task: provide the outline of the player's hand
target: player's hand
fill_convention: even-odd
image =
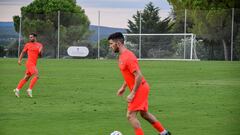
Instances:
[[[118,97],[119,96],[122,96],[125,90],[125,89],[121,87],[117,92]]]
[[[18,60],[18,65],[21,65],[21,60]]]
[[[42,49],[44,48],[40,47],[39,50],[39,57],[42,57]]]
[[[127,102],[132,102],[135,96],[135,94],[136,93],[132,92],[127,96]]]
[[[42,53],[40,51],[39,55],[40,59],[42,57]]]

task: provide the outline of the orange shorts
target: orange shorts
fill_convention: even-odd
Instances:
[[[132,102],[128,103],[128,111],[148,111],[148,100],[149,90],[150,90],[149,86],[147,82],[142,83],[139,87],[139,89],[138,89],[136,94]]]
[[[38,70],[37,70],[36,66],[26,66],[26,70],[25,74],[30,75],[30,76],[34,74],[38,74]]]

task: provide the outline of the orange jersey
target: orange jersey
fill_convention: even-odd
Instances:
[[[136,57],[131,51],[127,50],[123,52],[119,57],[119,62],[118,64],[124,78],[124,79],[128,86],[130,90],[132,90],[134,86],[135,82],[135,77],[133,73],[134,73],[134,71],[140,70],[137,58]],[[142,84],[146,82],[146,81],[143,76],[141,84],[142,82]]]
[[[38,57],[40,52],[42,48],[43,47],[41,43],[37,42],[29,42],[25,44],[23,51],[26,52],[27,52],[28,55],[28,59],[26,63],[27,66],[31,65],[36,66]]]

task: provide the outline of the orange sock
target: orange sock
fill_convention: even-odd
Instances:
[[[38,79],[38,77],[33,77],[30,83],[29,88],[30,89],[32,90],[33,86],[34,86]]]
[[[135,131],[135,135],[144,135],[143,130],[140,128],[136,128]]]
[[[23,79],[21,80],[20,80],[18,85],[17,88],[19,91],[27,81],[28,80]]]
[[[152,125],[156,130],[160,132],[164,131],[164,127],[162,125],[158,120],[156,123],[155,121]]]

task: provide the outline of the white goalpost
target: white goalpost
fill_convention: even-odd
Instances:
[[[195,45],[195,34],[191,33],[163,33],[161,34],[124,34],[125,40],[125,44],[129,49],[135,53],[139,60],[198,60]]]

